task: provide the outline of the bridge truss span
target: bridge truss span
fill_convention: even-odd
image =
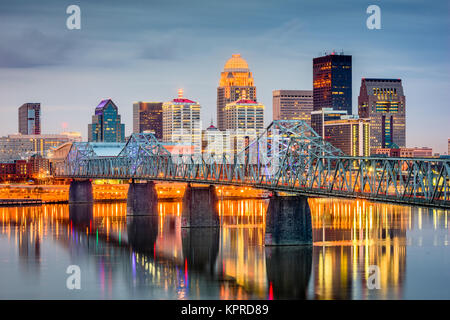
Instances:
[[[258,138],[248,143],[244,149],[236,153],[219,155],[209,154],[183,154],[171,153],[151,134],[133,134],[121,152],[116,156],[103,157],[97,156],[84,144],[74,144],[65,162],[55,169],[57,176],[70,178],[129,179],[156,180],[183,182],[194,182],[219,185],[249,186],[279,192],[286,192],[312,196],[362,198],[377,201],[384,201],[450,208],[450,160],[433,158],[425,159],[409,158],[359,157],[346,156],[338,149],[323,140],[304,121],[274,121]]]

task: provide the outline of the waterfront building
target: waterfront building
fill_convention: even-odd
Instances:
[[[341,110],[346,111],[348,115],[352,115],[352,58],[350,55],[338,54],[333,53],[313,59],[313,106],[314,110],[320,110],[324,108],[330,108],[336,110]]]
[[[50,160],[47,158],[45,158],[38,154],[35,154],[30,157],[28,161],[29,163],[29,170],[30,174],[37,177],[41,177],[47,175],[49,175],[51,171],[50,164]]]
[[[341,117],[347,115],[347,111],[343,110],[334,110],[331,108],[323,108],[323,109],[311,112],[311,126],[312,128],[318,135],[323,137],[324,129],[324,124],[328,121],[332,121],[341,119]]]
[[[18,110],[18,130],[20,134],[29,135],[37,135],[41,134],[41,128],[40,107],[40,103],[24,103]]]
[[[217,126],[219,130],[223,131],[227,129],[226,124],[225,108],[228,103],[231,103],[240,99],[244,90],[248,99],[256,101],[256,90],[252,73],[249,68],[247,62],[242,58],[240,54],[233,54],[231,58],[225,63],[224,69],[221,75],[218,88],[217,89]]]
[[[125,125],[121,123],[121,117],[118,113],[118,108],[111,99],[105,99],[100,102],[95,109],[95,113],[92,117],[92,123],[88,125],[88,142],[125,142]]]
[[[358,99],[358,113],[360,117],[370,119],[370,144],[372,149],[383,148],[390,148],[394,144],[400,148],[406,147],[406,102],[401,79],[391,79],[363,78],[361,81],[360,93]]]
[[[311,125],[311,113],[313,110],[313,90],[273,90],[273,120],[301,120],[305,121],[309,125]]]
[[[148,132],[153,133],[158,140],[163,140],[163,117],[162,102],[144,102],[141,101],[133,103],[133,133],[137,133]]]
[[[177,143],[183,145],[195,145],[195,152],[201,152],[201,132],[200,111],[201,107],[199,103],[183,97],[183,91],[181,88],[178,92],[178,98],[172,100],[168,102],[164,102],[162,106],[163,110],[163,141]]]
[[[15,160],[13,161],[0,163],[0,181],[23,181],[31,175],[30,164],[27,160]]]

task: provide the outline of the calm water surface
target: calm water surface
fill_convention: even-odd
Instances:
[[[219,202],[222,225],[221,229],[180,229],[181,202],[160,202],[158,217],[141,217],[126,216],[126,203],[100,203],[92,205],[46,205],[38,207],[26,207],[0,208],[0,299],[251,299],[450,299],[449,212],[443,210],[333,199],[310,199],[314,245],[298,247],[263,247],[267,200],[232,200]],[[66,285],[68,265],[78,265],[81,270],[81,290],[68,290]],[[370,264],[380,267],[380,289],[369,290],[366,285]]]

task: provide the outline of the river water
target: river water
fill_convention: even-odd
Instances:
[[[293,247],[264,247],[265,216],[269,200],[242,199],[220,201],[221,228],[184,229],[180,227],[181,202],[159,202],[159,217],[127,216],[126,204],[122,202],[84,205],[51,204],[34,207],[0,207],[0,299],[450,299],[449,211],[425,208],[375,203],[359,200],[309,199],[312,217],[313,245]],[[68,290],[67,279],[72,275],[66,271],[70,265],[79,266],[81,289]]]

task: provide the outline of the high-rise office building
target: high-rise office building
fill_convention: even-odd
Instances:
[[[273,90],[273,120],[302,120],[311,125],[311,113],[313,110],[313,94],[312,90]]]
[[[163,142],[171,142],[186,145],[194,145],[194,152],[201,152],[201,136],[200,105],[196,102],[183,97],[183,91],[181,88],[178,93],[178,98],[172,100],[168,102],[164,102],[162,106],[163,110]]]
[[[245,90],[248,99],[256,101],[256,88],[254,84],[253,76],[249,69],[247,62],[242,58],[240,54],[233,54],[231,58],[226,63],[220,79],[219,86],[217,89],[217,126],[219,130],[226,130],[225,122],[226,122],[224,111],[226,105],[240,99],[242,95],[242,91]]]
[[[19,133],[26,135],[30,135],[30,134],[34,135],[41,134],[40,108],[40,103],[24,103],[18,110],[18,119]]]
[[[389,148],[393,147],[400,148],[406,147],[406,129],[405,96],[403,90],[401,79],[373,79],[363,78],[361,82],[360,93],[358,99],[358,113],[361,118],[366,118],[370,119],[370,135],[371,139],[370,143],[372,151],[377,148]]]
[[[121,123],[121,117],[118,113],[118,108],[111,99],[105,99],[100,102],[96,108],[95,113],[92,117],[92,123],[88,125],[88,142],[125,142],[125,125]]]
[[[334,146],[342,151],[347,155],[352,156],[369,156],[370,154],[369,119],[361,119],[357,116],[343,116],[338,120],[325,121],[324,126],[324,134],[323,136],[324,140],[329,142]]]
[[[323,108],[331,108],[335,110],[342,110],[346,111],[348,115],[352,115],[352,59],[351,55],[337,54],[334,53],[313,59],[313,98],[314,110],[320,110]]]
[[[347,115],[347,111],[343,110],[334,110],[331,108],[323,108],[323,109],[311,112],[311,126],[312,128],[318,135],[323,137],[324,129],[324,124],[329,121],[340,120],[342,116],[343,116]]]
[[[163,102],[142,102],[141,101],[133,103],[133,133],[152,132],[158,140],[162,140],[163,136],[162,119],[162,108]]]

